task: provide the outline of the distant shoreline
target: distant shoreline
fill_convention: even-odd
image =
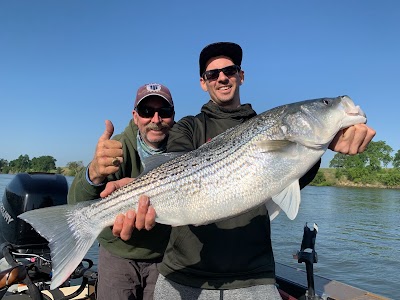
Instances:
[[[359,184],[349,181],[339,181],[336,184],[332,185],[313,185],[316,186],[325,186],[344,187],[365,188],[371,188],[390,189],[400,189],[400,186],[387,186],[380,184]]]
[[[380,183],[372,183],[368,184],[358,183],[348,180],[339,180],[335,177],[335,173],[336,169],[334,168],[320,168],[319,170],[324,176],[326,180],[326,184],[315,184],[311,183],[310,185],[315,186],[323,186],[344,187],[365,188],[369,188],[390,189],[400,189],[400,186],[387,186]]]

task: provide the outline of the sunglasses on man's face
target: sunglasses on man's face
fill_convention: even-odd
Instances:
[[[230,77],[234,75],[238,72],[240,71],[240,67],[236,65],[232,65],[221,69],[217,69],[209,70],[204,72],[202,77],[206,80],[210,80],[209,81],[218,79],[220,72],[223,72],[225,76]]]
[[[170,118],[173,116],[174,112],[174,107],[167,107],[155,108],[144,106],[143,105],[141,106],[136,107],[136,110],[140,117],[145,118],[153,118],[155,112],[158,112],[158,116],[162,118]]]

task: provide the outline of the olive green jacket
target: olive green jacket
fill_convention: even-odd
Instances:
[[[128,125],[122,133],[112,138],[121,142],[123,146],[123,162],[120,167],[118,172],[108,176],[103,185],[97,186],[91,185],[86,178],[87,167],[76,175],[68,193],[68,203],[73,204],[82,201],[100,198],[100,194],[104,189],[107,182],[127,177],[136,178],[143,170],[143,169],[137,149],[137,135],[138,129],[132,119]],[[137,231],[135,229],[130,240],[124,241],[113,235],[111,227],[105,228],[98,237],[98,242],[106,249],[113,254],[120,257],[139,260],[153,260],[162,257],[169,238],[170,231],[170,227],[165,225],[158,224],[150,231],[145,230]]]

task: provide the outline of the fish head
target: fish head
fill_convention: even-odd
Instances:
[[[281,122],[281,129],[286,136],[287,140],[309,147],[317,149],[322,149],[326,150],[328,146],[338,132],[342,129],[349,127],[353,125],[366,123],[367,119],[365,114],[360,107],[355,105],[351,98],[347,96],[341,96],[334,98],[323,98],[299,102],[287,105],[286,112],[282,117]]]

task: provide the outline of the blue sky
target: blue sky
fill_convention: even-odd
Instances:
[[[205,45],[218,41],[232,41],[240,44],[244,52],[242,67],[245,72],[245,81],[241,88],[242,103],[252,103],[254,109],[259,113],[282,104],[308,99],[347,94],[367,113],[369,125],[377,131],[374,141],[383,140],[396,151],[400,149],[399,127],[400,57],[400,0],[373,1],[368,0],[308,1],[182,1],[127,1],[75,0],[61,1],[1,0],[0,6],[0,113],[2,124],[0,147],[0,157],[10,161],[25,153],[31,158],[49,154],[57,159],[56,166],[64,166],[71,161],[90,162],[98,139],[104,129],[104,120],[109,119],[115,124],[115,134],[123,131],[129,121],[137,88],[144,83],[159,82],[168,86],[173,94],[177,120],[186,115],[196,114],[209,97],[199,86],[198,55]],[[334,153],[328,150],[323,159],[323,166],[327,166]]]

